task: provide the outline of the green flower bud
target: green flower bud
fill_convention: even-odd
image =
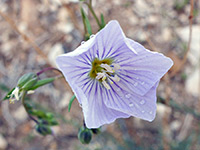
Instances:
[[[54,117],[54,115],[52,113],[48,112],[46,113],[45,114],[45,118],[49,119],[53,119]]]
[[[92,133],[90,129],[83,127],[81,127],[78,134],[78,138],[81,142],[83,144],[89,144],[92,138]]]
[[[32,87],[37,83],[38,79],[39,78],[35,77],[29,80],[22,86],[22,90],[28,91],[28,89],[29,91],[31,87]]]
[[[37,132],[44,136],[49,135],[47,134],[52,134],[52,132],[51,128],[47,125],[41,124],[37,124],[35,128]]]
[[[30,80],[36,77],[37,75],[34,73],[27,73],[25,74],[21,77],[20,78],[18,81],[17,86],[20,88],[26,83]]]

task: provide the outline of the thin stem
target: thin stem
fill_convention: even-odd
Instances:
[[[89,4],[87,2],[86,4],[94,17],[99,27],[102,28],[101,24],[93,9],[91,0]]]
[[[175,68],[174,72],[173,70],[170,76],[173,77],[183,68],[185,63],[186,63],[188,55],[190,50],[192,38],[192,32],[193,18],[194,4],[194,0],[190,0],[190,14],[188,18],[189,20],[189,38],[188,42],[187,49],[183,58],[179,65],[178,66],[176,70]]]
[[[38,76],[43,73],[50,70],[55,70],[61,73],[61,71],[56,68],[52,67],[47,67],[49,68],[45,68],[37,73],[37,77]]]
[[[0,15],[12,28],[12,29],[20,35],[22,36],[22,38],[30,44],[38,54],[44,58],[46,62],[50,64],[50,63],[47,57],[35,42],[29,37],[24,33],[21,31],[19,29],[15,23],[11,18],[10,20],[10,17],[5,14],[0,10]]]
[[[27,93],[27,91],[23,91],[22,94],[22,98],[21,96],[22,103],[24,106],[27,111],[27,108],[25,106],[25,97]]]
[[[92,0],[89,0],[89,3],[92,7]]]
[[[28,114],[28,110],[25,103],[25,97],[27,93],[27,91],[23,91],[21,99],[22,101],[22,103],[30,119],[34,121],[34,122],[38,124],[38,121],[34,118]]]

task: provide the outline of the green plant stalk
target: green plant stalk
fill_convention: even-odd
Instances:
[[[77,96],[73,95],[70,100],[68,107],[68,112],[70,112],[71,106],[76,97]]]
[[[25,104],[25,99],[27,92],[28,91],[23,91],[21,99],[22,101],[22,103],[26,111],[26,112],[31,120],[32,120],[36,123],[38,124],[38,121],[34,118],[28,114],[28,109]]]
[[[82,7],[81,6],[81,11],[82,19],[84,27],[85,33],[85,40],[87,41],[90,37],[92,35],[92,31],[91,26],[89,20]]]
[[[100,22],[93,9],[92,4],[90,1],[89,5],[87,2],[86,4],[94,17],[97,23],[101,30],[102,27]]]

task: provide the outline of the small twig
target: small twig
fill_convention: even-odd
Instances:
[[[182,104],[182,105],[179,104],[174,101],[175,100],[170,99],[169,104],[170,107],[177,111],[179,111],[179,112],[193,115],[199,122],[200,120],[200,113],[194,109]],[[158,96],[158,102],[162,103],[162,104],[166,105],[166,102],[164,98]]]
[[[165,97],[166,105],[169,106],[170,97],[171,93],[170,82],[170,80],[168,72],[167,72],[164,77],[164,80],[166,85],[165,90],[165,95],[166,93]]]
[[[184,122],[182,126],[181,130],[178,136],[177,137],[178,141],[182,141],[187,137],[189,130],[190,128],[191,130],[191,126],[193,121],[193,116],[189,114],[187,114],[184,120]]]
[[[35,118],[28,114],[29,118],[35,122],[36,124],[40,124],[39,123]]]
[[[176,73],[180,71],[183,67],[187,59],[188,54],[190,50],[192,38],[192,31],[193,17],[194,2],[193,0],[190,0],[190,14],[188,18],[189,20],[189,39],[187,49],[183,58],[180,64],[179,63],[179,67],[173,71],[172,72],[170,75],[172,77],[176,75]]]
[[[164,150],[168,150],[170,149],[169,145],[169,141],[168,141],[166,133],[167,135],[169,128],[169,124],[168,115],[165,115],[163,118],[162,122],[163,126],[163,133],[164,135],[162,137],[163,144],[163,148]],[[170,94],[171,90],[169,84],[170,86],[170,80],[169,75],[167,72],[164,77],[164,81],[166,86],[165,89],[165,95],[166,93],[165,101],[165,105],[168,106],[169,106],[170,102]],[[159,52],[156,47],[147,34],[146,35],[146,40],[151,48],[152,48],[153,51]]]
[[[84,34],[80,26],[76,16],[74,12],[74,8],[70,5],[72,4],[63,4],[65,3],[61,1],[62,6],[67,10],[68,13],[69,11],[70,18],[72,22],[76,29],[77,29],[81,32],[82,36]]]
[[[162,137],[163,144],[163,148],[164,150],[168,150],[170,149],[169,144],[169,142],[167,136],[169,128],[169,120],[168,115],[165,115],[163,118],[162,122],[163,126],[163,133],[164,135]],[[164,81],[166,86],[165,87],[165,95],[166,93],[165,101],[165,105],[168,106],[169,106],[170,102],[170,96],[171,90],[169,84],[170,86],[170,80],[169,75],[167,72],[164,77]],[[153,51],[159,52],[156,47],[147,34],[146,35],[146,40],[151,48],[152,48]]]
[[[165,134],[168,134],[169,126],[168,114],[167,116],[166,114],[163,118],[162,123],[163,123],[164,135],[163,137],[162,135],[163,145],[164,150],[168,150],[170,149],[169,144],[168,138],[166,137],[169,137]],[[169,106],[170,102],[170,96],[171,90],[169,86],[170,85],[170,81],[168,73],[166,73],[164,77],[165,85],[166,83],[165,88],[165,94],[166,94],[165,98],[165,102],[166,106]]]
[[[159,52],[159,51],[151,40],[147,34],[146,35],[146,40],[149,45],[150,46],[152,51],[154,51]]]
[[[29,43],[36,51],[36,52],[44,58],[46,62],[48,62],[50,64],[48,59],[47,57],[38,46],[38,45],[33,42],[34,41],[29,38],[31,37],[29,37],[25,34],[21,32],[15,24],[13,20],[12,20],[0,10],[0,16],[4,18],[5,19],[8,24],[9,22],[9,24],[13,29],[14,30],[20,35],[21,35],[23,39]]]

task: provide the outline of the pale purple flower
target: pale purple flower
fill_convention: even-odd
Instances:
[[[62,72],[82,107],[83,110],[85,123],[88,128],[97,128],[104,124],[108,124],[114,121],[118,118],[125,118],[133,116],[146,120],[151,121],[155,118],[156,112],[156,89],[161,78],[171,67],[173,64],[172,60],[162,54],[155,52],[151,52],[138,43],[126,37],[117,21],[110,21],[103,29],[83,44],[80,45],[75,51],[59,56],[56,61],[59,68]]]

